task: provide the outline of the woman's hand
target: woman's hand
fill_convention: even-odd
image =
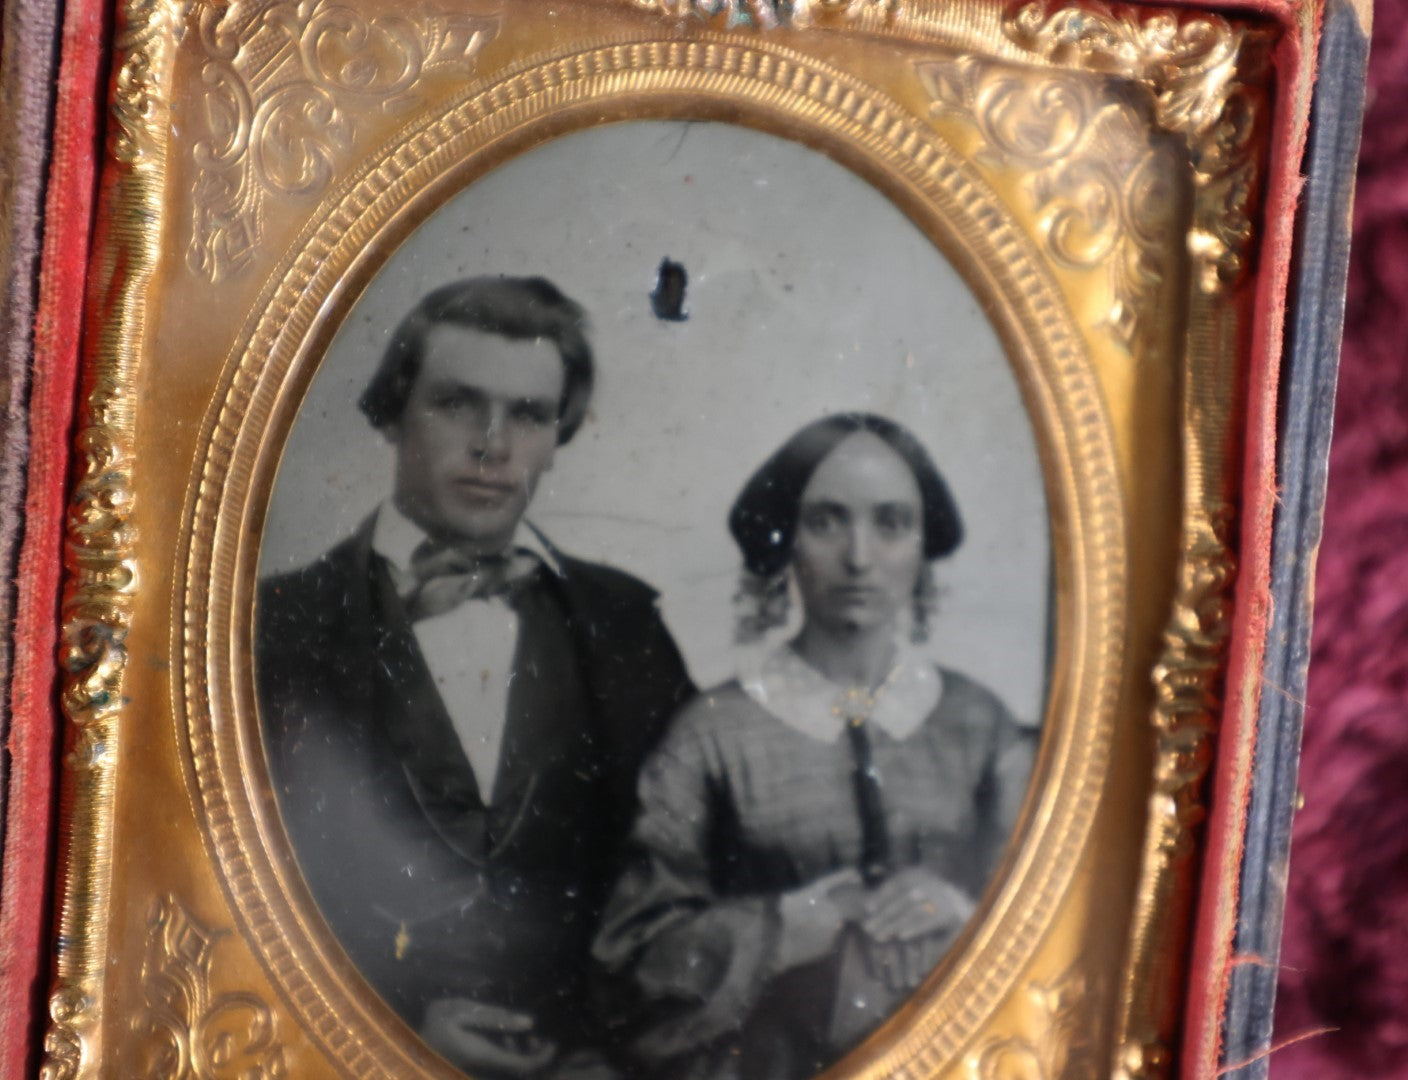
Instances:
[[[835,894],[858,888],[862,882],[856,869],[850,868],[831,873],[790,892],[782,894],[779,900],[781,930],[776,967],[780,973],[821,958],[830,951],[847,920],[846,913],[838,903]]]
[[[903,869],[887,879],[866,898],[860,922],[861,928],[870,939],[877,942],[911,942],[930,935],[954,933],[966,923],[974,909],[974,903],[962,890],[925,868],[916,866]]]
[[[903,993],[911,992],[919,987],[933,970],[948,950],[949,937],[941,935],[933,935],[912,941],[897,941],[885,943],[869,943],[865,959],[871,975],[879,979],[892,991]]]
[[[551,1041],[533,1033],[533,1018],[529,1015],[468,999],[449,998],[434,1000],[428,1005],[420,1031],[422,1039],[452,1064],[471,1075],[482,1071],[525,1077],[541,1069],[552,1061],[557,1049]]]

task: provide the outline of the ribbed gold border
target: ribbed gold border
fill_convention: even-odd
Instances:
[[[993,192],[921,119],[838,70],[767,42],[708,35],[692,41],[647,41],[593,49],[537,62],[407,128],[377,160],[326,201],[272,277],[224,375],[204,436],[206,450],[188,515],[190,541],[182,611],[184,682],[177,688],[209,843],[249,936],[289,1001],[349,1076],[402,1076],[424,1064],[403,1025],[368,992],[324,927],[299,878],[269,789],[249,671],[254,571],[267,491],[300,397],[337,322],[391,247],[455,191],[512,155],[553,135],[608,120],[662,116],[736,121],[822,147],[895,199],[955,262],[995,318],[1024,391],[1041,446],[1056,540],[1059,642],[1043,752],[1020,837],[971,931],[910,1009],[840,1067],[837,1075],[877,1077],[904,1070],[925,1073],[951,1061],[1006,992],[1052,918],[1085,843],[1103,783],[1122,684],[1126,562],[1122,507],[1109,428],[1089,358],[1041,261]]]

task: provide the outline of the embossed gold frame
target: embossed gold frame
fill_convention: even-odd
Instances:
[[[292,864],[263,769],[248,669],[254,559],[274,464],[323,346],[385,254],[454,191],[536,142],[592,124],[647,116],[741,122],[825,150],[889,196],[948,256],[994,315],[1041,443],[1056,551],[1057,655],[1042,753],[1020,831],[974,925],[913,1004],[835,1071],[846,1076],[1163,1076],[1172,1061],[1197,838],[1231,624],[1240,393],[1249,356],[1273,90],[1270,62],[1281,28],[1275,21],[1188,8],[896,0],[443,0],[410,7],[385,0],[125,0],[117,27],[112,125],[90,302],[87,363],[63,614],[67,717],[57,960],[45,1076],[351,1076],[450,1075],[366,989],[322,927]]]

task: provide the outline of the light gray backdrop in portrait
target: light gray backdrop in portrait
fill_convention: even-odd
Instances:
[[[1049,591],[1049,527],[1033,433],[999,341],[974,296],[931,242],[884,196],[823,155],[782,139],[722,123],[634,122],[590,129],[546,144],[487,175],[443,207],[396,252],[359,300],[328,351],[293,427],[273,493],[261,554],[262,576],[307,563],[352,532],[390,491],[393,454],[355,407],[393,328],[425,292],[456,278],[479,274],[544,275],[587,309],[599,373],[589,419],[543,479],[528,517],[569,554],[620,566],[660,589],[664,615],[701,687],[725,680],[736,667],[732,602],[740,561],[724,524],[732,501],[750,472],[802,424],[836,411],[865,410],[896,419],[921,437],[950,484],[967,529],[962,548],[935,568],[942,596],[928,647],[936,659],[991,686],[1026,723],[1040,722],[1045,681]],[[688,273],[684,323],[656,319],[649,296],[666,255]]]

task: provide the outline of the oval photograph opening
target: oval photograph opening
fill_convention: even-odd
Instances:
[[[450,200],[404,242],[351,309],[311,384],[283,453],[260,550],[254,675],[270,773],[294,857],[330,929],[365,980],[440,1056],[475,1078],[730,1077],[801,1080],[840,1060],[920,988],[964,931],[1002,855],[1024,798],[1045,707],[1051,646],[1051,533],[1035,436],[997,333],[959,273],[895,205],[838,163],[788,140],[721,123],[630,122],[573,133],[518,157]]]

